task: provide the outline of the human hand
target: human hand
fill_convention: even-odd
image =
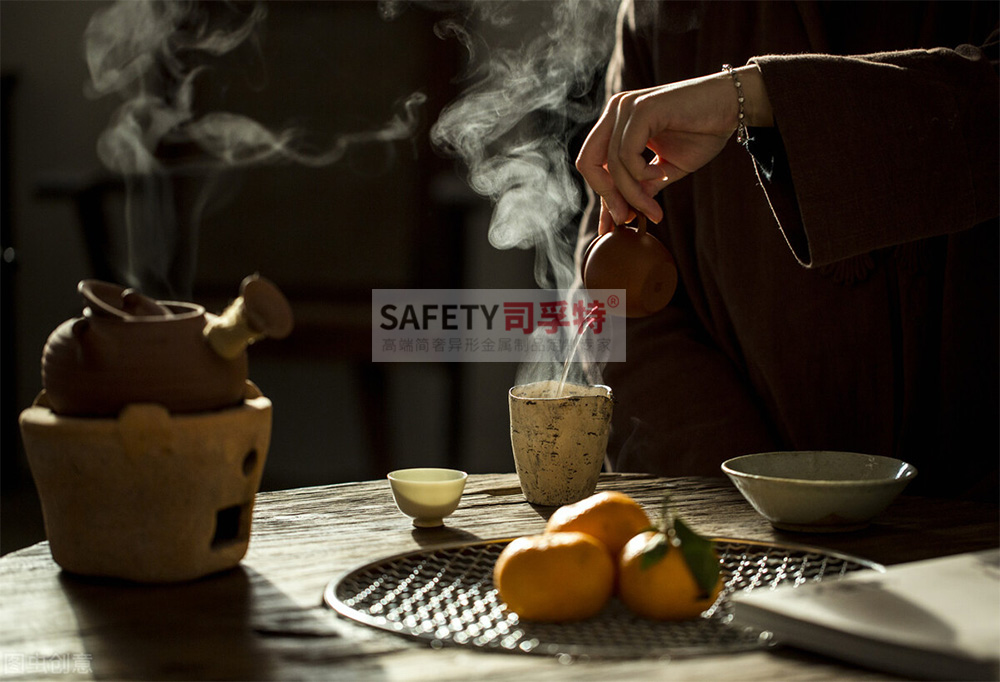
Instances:
[[[656,223],[663,219],[662,209],[654,197],[666,186],[699,169],[718,155],[737,126],[740,105],[732,77],[726,71],[716,74],[641,90],[622,92],[611,98],[598,122],[588,136],[576,161],[576,167],[590,186],[602,199],[599,233],[604,234],[614,225],[630,222],[638,210]],[[750,125],[774,125],[771,110],[757,66],[751,65],[735,70],[743,84],[745,121]],[[656,155],[650,161],[644,155],[647,148]]]

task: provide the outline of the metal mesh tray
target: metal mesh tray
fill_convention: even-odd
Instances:
[[[455,645],[491,650],[578,657],[690,656],[748,650],[767,647],[770,639],[758,630],[733,625],[730,598],[732,593],[834,579],[860,569],[885,570],[881,565],[862,559],[811,547],[726,539],[713,539],[721,561],[725,585],[718,599],[700,618],[679,622],[657,622],[635,616],[614,597],[599,615],[585,621],[555,624],[523,621],[505,607],[492,583],[492,571],[497,558],[510,539],[425,549],[387,557],[359,567],[330,582],[324,593],[324,602],[343,616],[373,627],[422,640],[433,646]]]

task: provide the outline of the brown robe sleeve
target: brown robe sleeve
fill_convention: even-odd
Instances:
[[[792,183],[761,182],[784,235],[799,262],[807,266],[820,266],[885,247],[964,230],[998,215],[998,204],[998,80],[996,71],[980,50],[966,45],[957,49],[916,50],[851,57],[820,55],[761,56],[752,60],[761,70],[787,157]]]

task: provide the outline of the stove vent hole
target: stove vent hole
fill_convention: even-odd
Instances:
[[[245,522],[249,511],[249,505],[235,505],[217,510],[215,534],[211,542],[211,549],[217,549],[228,544],[248,539],[249,524]]]
[[[244,457],[242,465],[242,471],[245,476],[249,476],[255,469],[258,459],[258,454],[256,449],[251,449]]]

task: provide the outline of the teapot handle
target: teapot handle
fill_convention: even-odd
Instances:
[[[203,333],[211,348],[223,358],[232,359],[243,353],[247,346],[264,337],[280,339],[290,335],[294,323],[290,304],[278,288],[268,280],[258,275],[252,275],[242,280],[241,294],[220,316],[206,315],[207,320]]]
[[[647,219],[645,215],[638,211],[633,209],[636,216],[636,224],[634,228],[640,237],[647,233]],[[621,225],[613,224],[611,232],[620,227],[626,226],[629,227],[626,222]]]

